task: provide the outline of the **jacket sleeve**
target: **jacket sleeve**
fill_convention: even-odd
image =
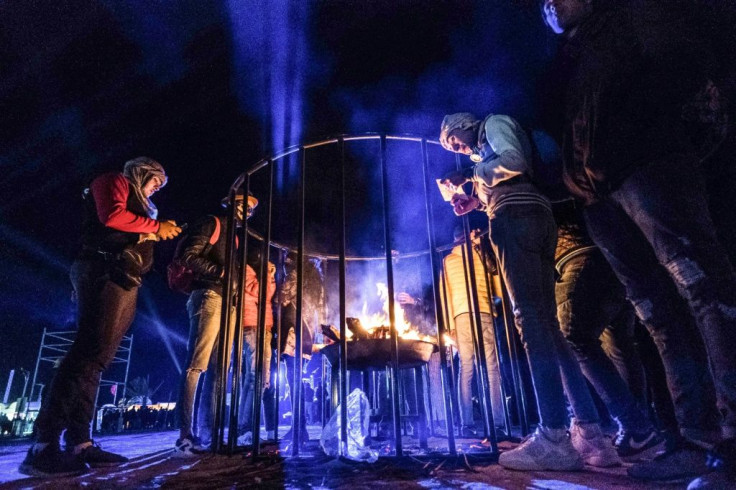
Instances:
[[[134,233],[154,233],[159,230],[159,221],[130,212],[127,208],[127,203],[129,192],[129,185],[127,180],[122,174],[109,173],[100,176],[93,180],[89,187],[94,201],[98,218],[103,225],[120,231]]]
[[[251,296],[257,300],[259,296],[259,285],[256,272],[250,265],[246,265],[245,291],[245,293]]]
[[[480,181],[484,184],[491,187],[503,181],[525,173],[530,170],[522,143],[520,140],[518,124],[512,118],[502,115],[493,115],[485,122],[485,136],[493,152],[497,157],[478,164],[475,168],[474,180]]]
[[[192,231],[188,235],[182,245],[183,249],[181,256],[181,260],[185,266],[192,270],[197,277],[214,281],[220,280],[224,269],[222,265],[210,260],[204,253],[215,230],[216,225],[213,217],[209,216],[204,220],[193,226]]]

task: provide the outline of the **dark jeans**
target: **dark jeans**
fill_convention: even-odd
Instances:
[[[562,266],[561,276],[556,283],[557,312],[561,330],[571,347],[583,373],[605,404],[609,412],[617,421],[622,429],[638,432],[652,428],[619,371],[643,372],[633,340],[634,310],[626,299],[624,289],[599,251],[593,250],[572,258]],[[600,337],[607,330],[608,349],[622,366],[620,371],[606,353]]]
[[[541,425],[550,428],[564,428],[567,424],[567,415],[560,371],[560,358],[557,352],[565,345],[556,316],[554,256],[557,238],[556,226],[550,210],[540,204],[509,204],[494,212],[489,221],[491,242],[498,260],[499,269],[506,284],[512,302],[516,326],[527,354],[529,366],[538,404]]]
[[[687,436],[690,432],[696,440],[718,429],[718,414],[715,409],[712,379],[714,381],[725,433],[733,433],[736,428],[736,302],[736,282],[731,264],[716,237],[706,203],[705,193],[696,161],[686,156],[674,156],[640,169],[623,182],[620,188],[601,201],[586,208],[585,215],[589,231],[624,285],[640,319],[648,328],[661,354],[681,430]],[[703,342],[708,356],[703,354]]]
[[[70,274],[77,298],[77,319],[78,331],[74,343],[61,363],[42,406],[35,424],[38,442],[56,442],[66,428],[64,439],[68,446],[78,445],[91,439],[91,423],[94,413],[96,396],[101,374],[111,363],[124,335],[128,330],[134,318],[138,292],[137,288],[127,291],[109,280],[105,272],[105,262],[92,260],[78,260],[73,263]]]

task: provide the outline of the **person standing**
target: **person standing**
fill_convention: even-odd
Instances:
[[[254,242],[248,246],[248,255],[245,280],[244,297],[242,302],[243,320],[243,355],[242,370],[243,374],[241,396],[241,407],[239,415],[239,444],[247,445],[252,443],[253,429],[253,416],[256,382],[256,369],[257,329],[260,311],[260,287],[256,271],[260,269],[262,259],[261,252]],[[265,298],[266,302],[265,309],[263,347],[261,389],[272,395],[270,388],[270,373],[272,354],[273,300],[276,290],[275,274],[276,270],[275,265],[269,261],[267,265],[267,280]],[[265,410],[265,417],[267,424],[267,433],[271,428],[273,414]],[[265,409],[271,408],[271,402],[263,399]]]
[[[736,325],[736,279],[732,265],[714,231],[701,171],[682,110],[698,91],[703,81],[696,50],[680,32],[664,35],[656,24],[641,25],[641,14],[594,0],[545,0],[542,5],[547,25],[564,39],[556,64],[559,128],[563,151],[563,177],[568,190],[585,205],[584,214],[589,233],[623,283],[641,321],[646,325],[660,350],[682,437],[671,450],[647,463],[634,464],[628,471],[630,476],[641,479],[664,480],[708,473],[705,450],[725,438],[721,445],[736,447]]]
[[[475,423],[473,416],[472,385],[474,374],[474,363],[475,355],[473,333],[474,320],[471,320],[471,279],[462,228],[457,228],[454,232],[454,246],[450,252],[443,260],[443,280],[441,285],[444,289],[449,321],[449,330],[455,332],[459,361],[458,395],[460,408],[461,427],[461,435],[465,437],[476,436]],[[497,434],[505,436],[503,426],[505,418],[501,387],[501,378],[497,353],[489,286],[486,270],[479,251],[474,243],[473,250],[473,266],[481,321],[483,346],[488,377],[488,382],[493,419]]]
[[[139,157],[125,163],[123,171],[106,173],[95,178],[84,192],[84,218],[82,228],[81,249],[71,268],[70,275],[77,299],[77,337],[60,365],[35,422],[36,439],[18,470],[22,473],[35,476],[58,476],[84,473],[88,467],[109,466],[126,462],[127,458],[101,449],[91,438],[91,423],[101,374],[110,364],[135,315],[138,291],[143,275],[152,268],[154,241],[172,239],[182,231],[173,220],[157,220],[158,212],[150,197],[168,182],[162,165],[149,157]],[[60,442],[63,431],[66,451],[62,451]]]
[[[516,448],[500,454],[499,465],[518,470],[578,470],[583,468],[584,462],[567,433],[567,414],[560,367],[566,346],[557,322],[554,289],[554,254],[558,235],[549,200],[543,196],[531,179],[532,147],[526,133],[516,120],[506,115],[491,114],[482,121],[469,112],[446,115],[442,122],[439,141],[446,150],[467,155],[478,164],[472,167],[446,175],[441,183],[461,186],[467,182],[473,182],[473,194],[456,193],[451,200],[455,214],[462,215],[476,209],[485,211],[489,219],[490,240],[513,305],[514,318],[526,352],[537,400],[540,422],[535,432]],[[596,445],[601,452],[605,450],[598,424],[599,418],[578,368],[575,363],[566,373],[577,382],[568,387],[581,390],[574,398],[581,401],[576,419],[597,428]],[[583,407],[591,408],[586,419],[581,416]]]
[[[222,298],[226,263],[226,243],[230,226],[229,219],[223,214],[219,216],[208,215],[195,222],[187,236],[179,245],[177,255],[182,264],[193,272],[194,280],[187,304],[190,326],[186,367],[181,380],[180,392],[177,404],[179,416],[179,438],[175,444],[175,457],[190,457],[204,452],[211,441],[211,432],[215,401],[214,392],[218,361],[216,347],[221,329]],[[243,221],[251,216],[259,201],[252,196],[248,196],[246,211],[244,193],[240,190],[235,196],[235,226],[241,226]],[[194,413],[195,397],[201,373],[206,373],[199,404],[199,414]],[[195,434],[194,424],[198,415],[199,434]],[[221,203],[226,207],[230,201],[226,197]],[[233,326],[236,315],[232,313],[231,319]]]

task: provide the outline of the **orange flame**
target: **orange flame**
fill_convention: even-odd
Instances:
[[[378,282],[380,283],[376,283],[377,295],[382,301],[382,311],[380,312],[371,314],[367,312],[368,306],[367,302],[364,303],[359,318],[361,324],[366,331],[371,334],[378,328],[384,325],[390,325],[389,312],[389,298],[387,284]],[[421,340],[429,342],[435,342],[435,338],[420,333],[416,326],[411,324],[399,302],[395,302],[395,325],[397,333],[400,338],[409,339]]]

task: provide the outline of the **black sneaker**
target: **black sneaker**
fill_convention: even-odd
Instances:
[[[619,433],[614,442],[614,446],[620,458],[628,462],[634,462],[653,459],[659,453],[667,450],[667,441],[656,429],[652,429],[646,432],[636,433],[624,430]]]
[[[642,480],[653,481],[674,481],[706,474],[710,471],[706,463],[706,450],[686,441],[681,441],[675,449],[658,455],[652,460],[638,463],[628,468],[627,472],[630,477]]]
[[[34,453],[32,445],[29,449],[26,457],[19,467],[19,472],[29,476],[46,477],[60,477],[81,475],[89,470],[89,467],[80,456],[69,453],[61,450],[59,444],[51,443],[38,452]]]
[[[688,485],[687,490],[723,490],[736,488],[736,438],[728,438],[715,445],[715,447],[708,452],[707,456],[706,463],[711,472],[701,476],[694,480]]]
[[[209,450],[202,446],[198,438],[193,436],[189,436],[177,440],[175,444],[175,448],[173,456],[179,458],[185,458],[198,457],[203,455]]]
[[[91,445],[84,448],[79,455],[85,463],[86,463],[92,468],[115,466],[129,461],[128,458],[118,454],[103,450],[99,444],[91,440]]]

